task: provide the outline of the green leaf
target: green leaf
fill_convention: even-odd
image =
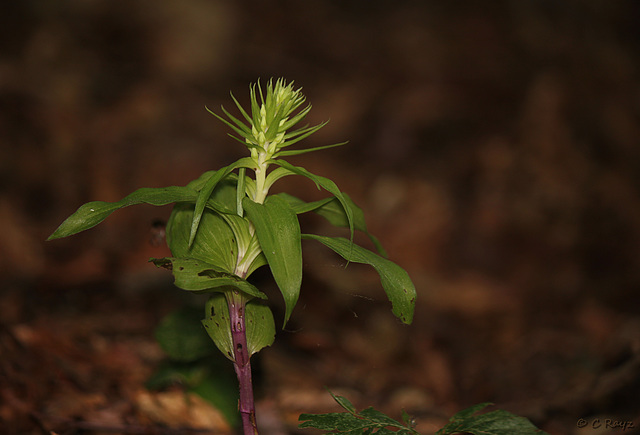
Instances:
[[[155,334],[156,339],[166,354],[175,361],[193,361],[211,355],[215,350],[202,325],[199,319],[201,315],[201,309],[197,309],[192,307],[184,307],[165,316],[156,329]]]
[[[268,264],[268,263],[261,248],[256,236],[254,234],[254,238],[252,239],[244,259],[240,264],[241,267],[244,267],[245,259],[247,259],[246,261],[253,258],[249,264],[249,267],[247,268],[245,278],[248,278],[254,271],[263,266]]]
[[[252,118],[247,114],[247,113],[232,93],[230,93],[231,97],[243,116],[247,121],[251,126],[253,122]]]
[[[264,299],[268,297],[247,281],[235,275],[222,271],[212,264],[207,263],[201,260],[192,258],[182,258],[168,257],[170,258],[154,259],[151,260],[156,266],[166,268],[172,271],[175,279],[174,284],[181,289],[199,293],[224,292],[230,287],[236,288],[249,296]]]
[[[235,379],[235,374],[227,360],[224,367],[216,367],[215,370],[210,370],[202,381],[190,388],[191,391],[197,394],[212,404],[222,413],[231,426],[236,427],[240,425],[240,420],[238,410],[238,401],[239,395],[237,383]]]
[[[236,426],[240,423],[239,414],[237,410],[238,395],[238,387],[232,364],[220,354],[216,352],[208,357],[189,362],[170,360],[162,362],[151,377],[145,383],[145,387],[151,390],[162,390],[179,383],[189,391],[197,394],[215,406],[225,417],[231,426]],[[210,347],[216,350],[208,336],[203,333],[205,339]],[[198,327],[202,329],[202,325],[197,321]],[[197,318],[201,317],[200,309]]]
[[[135,191],[119,201],[115,202],[110,202],[96,201],[87,203],[83,205],[73,214],[63,222],[47,240],[51,240],[69,236],[91,228],[97,225],[101,222],[113,212],[121,208],[133,205],[145,203],[156,206],[161,206],[176,202],[196,201],[197,193],[189,187],[170,186],[162,188],[142,188]]]
[[[298,129],[298,130],[289,133],[284,137],[290,139],[285,141],[282,145],[282,147],[287,147],[292,145],[304,139],[317,131],[328,123],[328,121],[327,121],[315,126]]]
[[[348,432],[360,430],[370,427],[370,423],[367,421],[359,418],[355,415],[348,413],[328,413],[324,414],[301,414],[299,417],[299,429],[312,428],[328,431]]]
[[[220,216],[229,226],[235,238],[238,251],[238,257],[242,257],[247,250],[253,237],[251,229],[251,224],[249,220],[234,214],[221,214]]]
[[[386,426],[402,427],[402,425],[398,422],[380,411],[377,410],[372,407],[370,407],[360,412],[359,416],[366,418],[371,422],[379,425]]]
[[[266,259],[263,254],[257,236],[254,232],[252,224],[247,218],[232,214],[219,214],[227,223],[231,229],[237,242],[238,262],[234,271],[237,275],[242,276],[246,279],[258,268],[267,264]]]
[[[271,270],[273,276],[283,296],[285,303],[285,325],[288,320],[298,299],[302,278],[302,255],[300,226],[296,215],[286,201],[277,196],[269,196],[263,204],[259,204],[246,197],[242,201],[248,219],[253,223],[262,250]]]
[[[414,285],[406,271],[396,264],[366,249],[352,243],[347,239],[338,237],[334,238],[310,234],[303,234],[301,238],[316,240],[322,243],[340,255],[349,262],[368,264],[373,267],[378,273],[381,279],[381,283],[388,297],[392,304],[392,312],[404,323],[409,324],[412,322],[416,296],[416,291]]]
[[[455,414],[445,426],[436,433],[436,435],[449,435],[461,433],[467,433],[475,435],[511,435],[515,434],[522,435],[542,435],[547,433],[537,428],[526,418],[515,415],[503,410],[497,410],[483,414],[475,415],[478,411],[491,404],[488,403],[482,403],[471,407]]]
[[[269,307],[254,300],[248,302],[245,308],[245,323],[248,351],[250,356],[259,351],[263,348],[271,345],[275,339],[275,324],[272,312]]]
[[[191,181],[187,185],[187,187],[198,192],[199,192],[209,179],[214,176],[217,171],[213,170],[210,170],[203,173],[197,178]]]
[[[212,295],[208,300],[205,306],[205,318],[202,323],[207,333],[221,352],[229,359],[235,362],[229,311],[225,295],[221,293],[217,293]]]
[[[250,137],[251,133],[251,129],[247,130],[246,125],[243,124],[238,120],[231,115],[221,105],[221,109],[234,123],[228,121],[214,112],[209,109],[205,106],[206,110],[211,114],[212,114],[224,123],[239,135],[242,137]],[[228,135],[232,137],[242,143],[243,143],[243,140],[230,134]]]
[[[306,117],[306,116],[310,111],[313,106],[309,105],[304,108],[300,110],[297,114],[289,119],[280,127],[281,131],[286,131],[293,127]],[[302,104],[304,100],[304,98],[290,111],[291,112]],[[326,124],[327,122],[323,123]]]
[[[258,102],[256,91],[256,84],[250,85],[251,115],[252,113],[253,126],[260,126],[260,106]],[[264,103],[264,99],[260,83],[258,80],[257,84],[258,90],[258,94],[260,95],[261,103]]]
[[[284,177],[289,175],[293,175],[294,173],[282,167],[278,167],[270,172],[267,176],[265,180],[265,189],[270,189],[273,184],[278,180]]]
[[[192,221],[189,239],[189,247],[193,244],[205,207],[218,183],[235,169],[241,167],[250,168],[254,166],[253,161],[249,158],[241,158],[230,165],[222,168],[215,172],[205,183],[198,194],[195,206],[195,210]]]
[[[84,204],[73,214],[63,222],[47,240],[52,240],[70,236],[91,228],[97,225],[118,209],[139,204],[147,204],[157,206],[162,206],[173,203],[195,203],[198,197],[198,191],[219,171],[207,171],[197,179],[192,181],[186,186],[172,186],[160,188],[140,188],[117,202],[94,201]],[[218,187],[205,204],[208,209],[230,213],[234,212],[235,198],[235,183],[231,184],[225,180],[221,183],[218,183]],[[233,190],[233,202],[229,201],[229,189]]]
[[[410,427],[412,427],[412,426],[414,423],[411,416],[403,409],[401,413],[402,419],[405,424],[406,425]]]
[[[217,293],[211,296],[205,307],[205,318],[202,322],[206,331],[219,349],[230,360],[234,361],[234,357],[232,335],[228,305],[224,294]],[[267,306],[251,300],[245,307],[245,327],[248,350],[250,356],[259,351],[263,348],[272,344],[275,338],[275,323],[271,311]]]
[[[313,211],[328,220],[331,224],[341,227],[348,227],[349,223],[344,209],[339,201],[336,197],[320,200],[308,203],[285,192],[276,194],[285,199],[292,207],[297,214]],[[368,231],[363,212],[361,208],[355,204],[347,194],[343,193],[345,201],[349,204],[353,212],[353,219],[354,229],[365,233],[373,243],[380,255],[387,257],[386,252],[377,238]]]
[[[286,200],[296,214],[300,214],[309,212],[317,209],[323,206],[332,201],[336,200],[335,197],[330,197],[315,201],[307,202],[285,192],[274,194],[274,196],[278,196]]]
[[[336,197],[342,206],[347,217],[348,227],[350,231],[350,240],[353,240],[354,223],[353,212],[350,204],[347,200],[344,195],[333,181],[327,178],[313,174],[308,171],[304,168],[292,165],[284,160],[274,160],[275,163],[297,174],[308,178],[318,185],[321,186]]]
[[[217,268],[228,273],[234,273],[237,260],[237,241],[229,224],[218,214],[208,209],[203,212],[199,231],[192,244],[189,244],[190,228],[193,217],[194,204],[178,204],[174,208],[167,223],[166,232],[167,244],[175,258],[194,258],[213,265]]]
[[[349,142],[340,143],[329,145],[310,148],[295,150],[283,150],[276,153],[273,157],[278,157],[298,155],[320,150],[332,148],[344,145]]]
[[[371,434],[373,433],[382,435],[387,434],[415,435],[419,434],[407,424],[406,426],[381,412],[370,407],[357,414],[355,407],[346,398],[336,395],[329,391],[331,395],[338,404],[348,411],[347,413],[307,414],[300,414],[299,419],[300,423],[298,428],[314,428],[327,431],[352,434]],[[388,429],[389,426],[397,430]]]
[[[329,392],[333,398],[339,405],[350,413],[356,413],[356,409],[352,403],[346,398],[343,396],[335,395],[333,392],[329,391]]]

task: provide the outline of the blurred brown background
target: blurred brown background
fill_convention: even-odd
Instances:
[[[17,433],[49,433],[46,417],[57,416],[57,425],[77,419],[119,426],[156,422],[140,405],[141,384],[161,356],[151,337],[155,323],[184,298],[171,288],[171,277],[146,262],[150,256],[166,256],[166,250],[149,244],[151,220],[168,216],[170,208],[137,207],[118,212],[97,228],[67,240],[44,243],[44,239],[82,203],[92,200],[116,201],[137,188],[184,184],[203,172],[230,163],[246,152],[204,108],[233,107],[229,91],[246,103],[248,83],[280,76],[296,82],[314,107],[308,122],[332,121],[306,143],[311,146],[350,140],[346,147],[291,159],[313,172],[330,177],[364,209],[371,230],[414,279],[419,297],[415,323],[406,328],[394,320],[374,274],[354,265],[343,271],[339,260],[317,246],[306,245],[303,295],[290,327],[262,357],[263,414],[286,422],[280,431],[293,431],[298,412],[327,411],[325,385],[347,390],[359,406],[374,405],[390,413],[411,410],[425,435],[461,407],[486,400],[527,416],[551,433],[579,433],[577,419],[610,418],[640,424],[640,200],[640,26],[640,5],[634,1],[401,1],[213,1],[29,1],[4,3],[0,15],[0,229],[2,368],[0,372],[0,420]],[[311,183],[283,182],[278,186],[311,200],[322,196]],[[323,222],[310,219],[307,231],[330,231]]]

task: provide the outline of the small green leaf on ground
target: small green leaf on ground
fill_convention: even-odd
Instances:
[[[482,403],[463,410],[454,415],[446,425],[435,434],[438,435],[450,435],[462,433],[476,435],[549,435],[535,426],[526,418],[518,416],[503,410],[497,410],[482,414],[475,414],[480,410],[490,405],[490,403]]]
[[[342,412],[322,414],[301,414],[299,417],[299,428],[313,428],[331,432],[346,433],[354,435],[375,433],[382,435],[388,434],[417,435],[417,433],[410,425],[404,425],[381,412],[370,407],[358,413],[350,401],[343,397],[336,395],[329,391],[334,400],[348,412]],[[392,430],[388,427],[395,428]]]
[[[157,341],[170,358],[177,361],[193,361],[203,357],[211,355],[215,352],[215,347],[207,335],[200,321],[202,309],[193,307],[184,307],[181,309],[173,312],[164,317],[164,318],[156,329],[155,333]]]

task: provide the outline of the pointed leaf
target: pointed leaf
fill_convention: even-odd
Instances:
[[[293,175],[294,173],[282,167],[278,167],[270,172],[266,177],[265,182],[265,189],[270,189],[273,184],[278,180],[284,177],[289,175]]]
[[[229,117],[231,121],[225,119],[205,106],[206,110],[217,118],[224,123],[242,137],[250,137],[251,131],[248,127],[236,118],[229,114],[223,106],[221,106],[221,111]]]
[[[450,422],[459,421],[463,421],[471,417],[478,412],[487,407],[494,404],[490,402],[485,402],[483,403],[479,403],[458,412],[450,418]]]
[[[213,170],[210,170],[203,173],[197,178],[188,183],[187,187],[198,192],[202,189],[202,188],[212,176],[214,176],[217,171]]]
[[[337,198],[333,197],[309,203],[283,192],[277,194],[285,199],[292,207],[297,214],[312,211],[327,219],[332,225],[343,227],[348,227],[348,219],[344,209]],[[362,209],[354,203],[346,193],[343,193],[345,199],[349,204],[353,212],[353,219],[354,229],[363,232],[367,235],[374,245],[379,254],[386,258],[387,256],[386,252],[376,237],[369,233],[367,227]]]
[[[308,171],[304,168],[292,165],[284,160],[274,160],[275,163],[297,174],[308,178],[335,196],[340,202],[347,217],[348,226],[350,231],[350,240],[354,239],[353,238],[354,225],[353,220],[353,211],[349,203],[346,199],[344,195],[333,181],[327,178],[313,174]]]
[[[167,244],[175,258],[194,258],[213,265],[217,268],[228,273],[234,273],[238,255],[237,241],[232,230],[226,221],[217,213],[207,209],[203,213],[200,228],[193,244],[189,246],[190,227],[193,217],[194,204],[177,204],[174,209],[167,223],[166,232]]]
[[[401,413],[402,419],[406,426],[410,427],[413,426],[414,423],[410,415],[403,409],[402,409]]]
[[[316,240],[322,243],[337,253],[348,261],[353,262],[367,264],[371,265],[378,273],[381,279],[381,283],[388,297],[392,304],[392,312],[404,323],[409,324],[412,322],[416,296],[416,291],[414,285],[406,271],[391,261],[377,255],[370,251],[355,244],[344,238],[336,237],[337,238],[308,234],[303,234],[301,238]]]
[[[298,428],[313,428],[327,431],[348,432],[362,430],[370,426],[370,423],[366,420],[358,418],[357,416],[349,413],[328,413],[324,414],[301,414],[298,419],[299,423]],[[361,432],[352,432],[355,433],[363,433]]]
[[[247,278],[254,272],[261,267],[267,265],[268,263],[265,256],[264,257],[264,253],[261,252],[251,263],[250,267],[248,268],[246,276]]]
[[[299,122],[308,114],[312,107],[313,106],[309,105],[301,110],[294,116],[288,120],[281,126],[281,130],[284,131],[288,130]],[[291,111],[295,110],[304,101],[300,101],[295,107],[292,107]]]
[[[194,258],[183,258],[167,257],[169,258],[155,259],[150,260],[157,266],[165,268],[172,271],[175,279],[174,284],[181,289],[201,293],[221,292],[227,290],[231,287],[235,288],[250,296],[265,299],[268,297],[247,281],[235,275],[220,270],[216,266]]]
[[[356,409],[352,403],[346,398],[342,396],[338,395],[336,395],[332,392],[330,390],[329,392],[332,397],[339,405],[350,413],[356,413]]]
[[[468,433],[474,435],[509,435],[513,434],[530,435],[549,435],[537,428],[526,418],[515,415],[503,410],[497,410],[483,414],[477,415],[472,415],[488,405],[488,403],[482,403],[461,411],[452,417],[446,425],[435,434],[438,435],[449,435],[461,433]]]
[[[347,144],[348,142],[339,143],[330,145],[322,146],[311,148],[295,150],[286,150],[280,151],[276,153],[275,157],[290,156],[304,154],[310,152],[337,147]]]
[[[156,329],[155,334],[156,339],[160,346],[171,359],[184,362],[193,361],[211,355],[215,350],[205,332],[199,319],[201,315],[201,309],[197,309],[190,307],[185,307],[171,313],[164,317]]]
[[[263,348],[271,345],[275,338],[275,324],[272,312],[269,307],[254,300],[248,302],[245,308],[245,323],[248,351],[250,356],[259,351]]]
[[[305,137],[312,133],[318,130],[327,124],[328,124],[328,121],[325,121],[320,124],[314,126],[310,126],[307,124],[295,130],[287,132],[284,137],[286,140],[295,138],[301,135],[305,135]]]
[[[250,85],[251,113],[252,111],[253,126],[258,126],[260,123],[260,106],[258,102],[256,91],[256,84]],[[261,103],[264,103],[261,86],[259,80],[257,83],[258,90],[259,96],[260,94]]]
[[[229,311],[226,297],[222,294],[214,294],[207,303],[205,309],[205,318],[202,322],[206,331],[219,349],[225,356],[233,361],[234,356]],[[275,336],[275,323],[271,311],[267,306],[250,300],[245,307],[245,327],[248,350],[250,356],[273,343]]]
[[[242,106],[238,101],[233,94],[234,93],[230,93],[231,97],[243,116],[251,126],[253,122],[252,118],[247,114],[247,113]]]
[[[253,237],[251,226],[251,222],[247,219],[234,214],[220,214],[220,216],[228,225],[232,231],[238,250],[238,254],[237,259],[242,258],[245,254]]]
[[[329,391],[331,395],[338,404],[348,411],[347,413],[309,414],[303,414],[299,416],[299,428],[315,428],[327,431],[362,435],[369,434],[391,435],[395,434],[410,435],[419,435],[408,423],[406,426],[372,407],[366,409],[357,414],[355,407],[346,398],[336,395]],[[388,428],[393,426],[394,430]]]
[[[254,271],[263,266],[268,264],[260,245],[256,234],[251,240],[244,257],[239,263],[238,266],[239,270],[244,270],[246,271],[244,276],[246,280]]]
[[[246,125],[241,121],[233,116],[222,106],[221,107],[222,110],[232,122],[236,124],[242,133],[242,135],[237,129],[236,131],[244,137],[251,136],[252,134],[251,127]],[[221,119],[220,116],[219,119]]]
[[[192,245],[196,235],[204,209],[209,199],[218,183],[235,169],[239,167],[244,167],[249,168],[253,167],[253,161],[249,158],[242,158],[228,166],[224,167],[219,170],[210,178],[207,181],[200,191],[197,197],[189,239],[189,245]]]
[[[245,196],[243,203],[246,215],[253,224],[260,244],[275,280],[285,300],[285,325],[288,320],[298,299],[302,277],[302,258],[299,222],[296,215],[286,201],[277,196],[269,196],[264,204],[258,204]]]
[[[394,419],[381,412],[377,410],[372,407],[370,407],[360,412],[359,415],[367,419],[371,422],[383,426],[390,426],[402,428],[404,426]]]
[[[211,296],[207,302],[205,308],[205,318],[202,323],[207,333],[221,352],[230,360],[234,361],[233,343],[228,305],[224,294],[218,293]]]
[[[292,208],[296,214],[300,214],[305,213],[316,210],[333,201],[337,201],[335,197],[330,197],[315,201],[307,202],[285,192],[275,194],[275,196],[279,196],[287,201]]]
[[[328,122],[324,122],[324,123],[311,127],[305,129],[301,131],[291,132],[294,133],[288,137],[293,137],[285,141],[280,147],[287,147],[292,145],[306,138],[317,131],[324,126]]]
[[[230,174],[217,185],[206,204],[206,208],[217,212],[220,214],[235,214],[235,202],[237,182],[234,179],[235,174]],[[195,205],[195,200],[191,203]]]
[[[142,188],[135,191],[117,202],[110,202],[96,201],[87,203],[83,205],[73,214],[63,222],[47,240],[51,240],[69,236],[91,228],[97,225],[101,222],[113,212],[121,208],[133,205],[145,203],[156,206],[166,205],[175,202],[190,201],[194,201],[197,196],[197,192],[188,187],[171,186],[162,188]]]

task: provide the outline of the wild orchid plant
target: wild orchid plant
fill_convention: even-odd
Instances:
[[[83,205],[50,236],[49,240],[66,237],[96,226],[114,211],[127,206],[144,203],[159,206],[175,203],[166,227],[166,239],[173,257],[149,260],[173,272],[176,287],[196,293],[210,294],[205,310],[204,328],[219,350],[232,361],[239,383],[239,410],[245,435],[257,434],[250,361],[251,356],[275,340],[275,323],[271,310],[264,302],[268,297],[246,279],[259,268],[268,265],[285,302],[284,325],[289,320],[300,293],[302,277],[301,239],[317,240],[348,261],[371,265],[380,275],[382,285],[392,305],[392,312],[405,324],[412,322],[416,293],[413,283],[402,268],[388,260],[379,242],[368,233],[361,209],[330,180],[288,163],[283,157],[335,147],[343,144],[303,149],[287,149],[320,129],[324,124],[292,130],[310,111],[310,105],[300,109],[306,99],[298,89],[281,79],[268,82],[265,96],[259,83],[250,87],[251,115],[231,95],[244,121],[235,117],[223,108],[226,119],[212,112],[238,135],[233,137],[249,149],[250,155],[216,171],[208,171],[184,187],[142,188],[114,203],[95,201]],[[372,408],[358,412],[345,397],[330,394],[346,412],[314,415],[302,413],[299,427],[357,435],[374,434],[418,434],[410,417],[403,411],[401,423]],[[544,434],[526,419],[501,410],[477,415],[489,403],[483,403],[458,412],[436,435],[467,433],[478,435]],[[280,179],[292,175],[306,177],[331,194],[328,198],[308,203],[287,193],[269,194],[270,188]],[[301,233],[297,215],[313,211],[337,226],[348,228],[350,239]],[[366,233],[376,248],[377,254],[353,243],[354,229]],[[253,178],[246,174],[247,169],[254,172]]]
[[[250,155],[220,169],[207,172],[185,186],[139,189],[117,202],[94,201],[83,205],[50,236],[49,240],[66,237],[96,226],[113,212],[121,208],[141,203],[159,206],[175,203],[166,228],[166,240],[173,257],[150,260],[156,265],[171,270],[177,287],[191,292],[210,294],[205,310],[204,328],[219,350],[232,361],[239,383],[239,410],[245,435],[257,433],[250,361],[251,356],[275,340],[275,323],[271,310],[265,303],[267,296],[247,280],[260,267],[268,265],[285,303],[284,325],[288,322],[299,296],[302,279],[302,239],[318,241],[350,262],[369,264],[379,273],[382,285],[392,305],[392,311],[404,324],[412,323],[416,294],[414,285],[406,272],[388,259],[378,241],[368,233],[362,211],[333,181],[291,164],[282,158],[343,145],[339,144],[303,149],[289,148],[326,125],[306,126],[294,129],[310,111],[311,106],[302,107],[306,99],[300,90],[280,79],[268,82],[265,95],[259,83],[250,86],[250,114],[231,96],[241,115],[240,120],[222,107],[225,117],[210,112],[237,133],[231,136],[248,148]],[[271,188],[279,179],[293,175],[304,176],[332,195],[324,199],[308,203],[287,193],[269,194]],[[336,226],[348,228],[349,238],[302,234],[297,215],[314,211]],[[353,243],[354,230],[362,231],[370,237],[378,254]],[[253,172],[253,177],[247,174],[247,169]]]

